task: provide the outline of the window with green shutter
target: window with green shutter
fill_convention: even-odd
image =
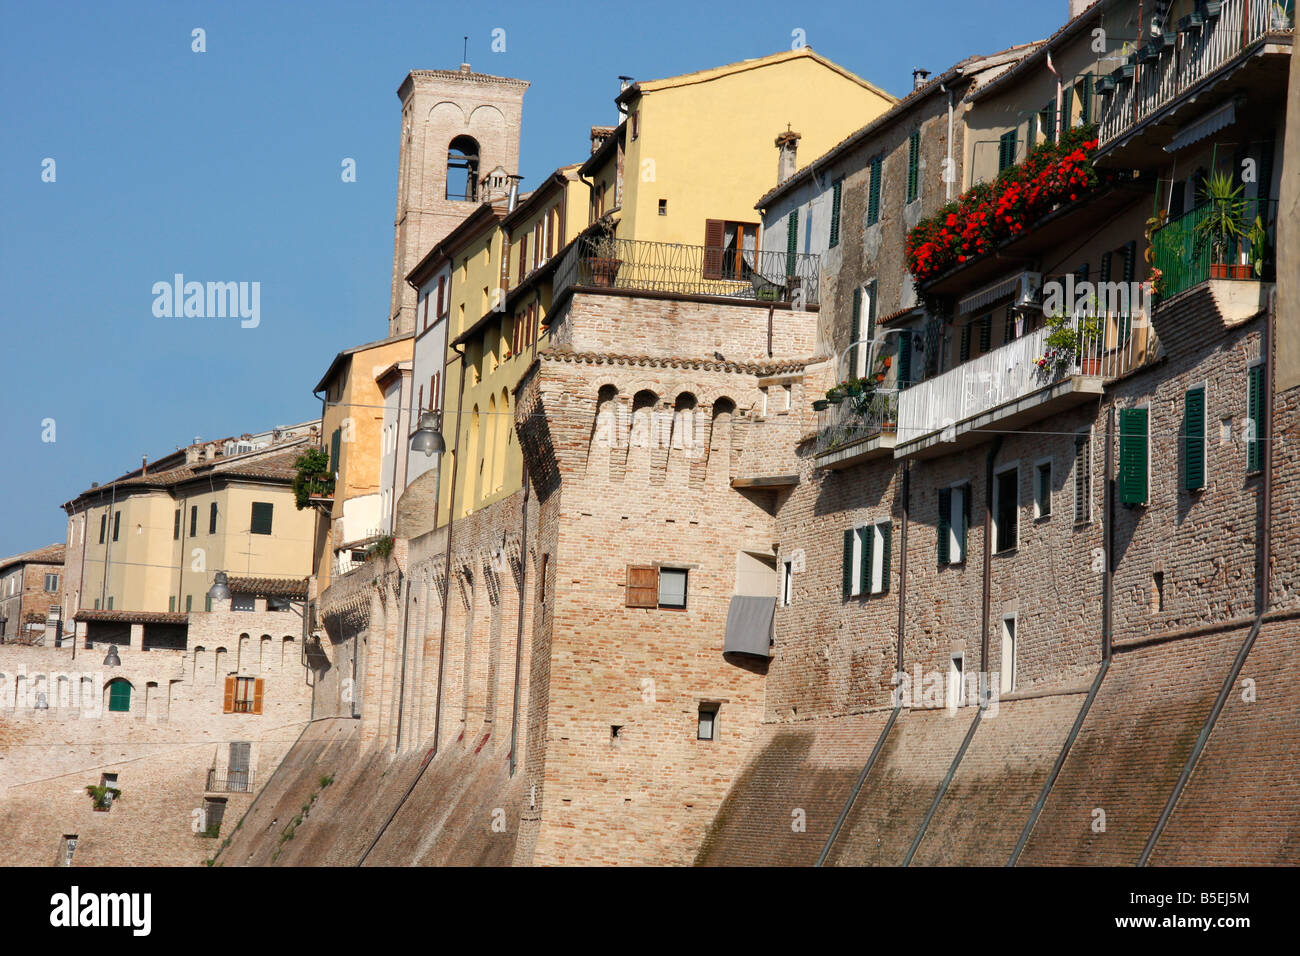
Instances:
[[[836,181],[833,186],[832,196],[830,230],[829,247],[834,248],[839,244],[839,234],[842,196],[842,179]]]
[[[920,133],[918,129],[911,133],[909,140],[908,174],[907,179],[906,202],[911,203],[919,197],[919,191]]]
[[[873,556],[875,532],[873,526],[868,525],[855,530],[858,543],[859,566],[857,587],[853,593],[859,595],[869,595],[872,591]]]
[[[1205,387],[1196,387],[1185,392],[1182,452],[1182,464],[1183,486],[1185,490],[1196,490],[1204,487],[1206,478],[1206,429],[1205,424],[1206,408]]]
[[[912,382],[912,330],[901,330],[898,337],[898,354],[897,387],[905,390]]]
[[[1015,160],[1017,145],[1017,137],[1016,130],[1014,129],[1002,134],[999,140],[999,150],[998,169],[999,173],[1015,164]]]
[[[335,429],[332,434],[331,439],[331,448],[329,466],[330,471],[337,477],[340,470],[340,459],[341,429]]]
[[[988,313],[981,318],[979,332],[979,349],[981,353],[989,352],[991,345],[992,313]]]
[[[1247,420],[1245,424],[1245,435],[1247,455],[1247,472],[1260,472],[1264,466],[1264,449],[1262,438],[1264,423],[1263,419],[1264,413],[1263,364],[1256,364],[1247,369]]]
[[[1062,102],[1060,128],[1063,132],[1069,130],[1071,126],[1073,103],[1073,87],[1067,85],[1062,92]]]
[[[1015,326],[1016,314],[1014,305],[1007,305],[1005,312],[1003,326],[1003,333],[1002,344],[1007,344],[1014,340],[1015,336]]]
[[[250,524],[250,532],[254,534],[261,534],[270,535],[272,531],[273,503],[253,502],[252,506]]]
[[[971,350],[972,323],[968,323],[961,327],[959,346],[959,361],[964,362],[969,361]]]
[[[109,693],[108,710],[114,712],[130,712],[131,685],[127,680],[118,678],[108,684]]]
[[[950,549],[951,527],[951,502],[952,490],[945,488],[938,491],[937,544],[938,562],[941,566],[950,564],[951,553]]]
[[[879,561],[881,569],[880,578],[881,585],[878,593],[888,593],[890,589],[891,561],[892,551],[892,522],[881,522],[876,526],[880,536],[880,557]]]
[[[855,546],[855,531],[851,529],[846,529],[843,534],[842,597],[846,600],[850,597],[853,591],[854,580],[853,571],[853,562]]]
[[[882,182],[882,156],[875,156],[869,163],[870,176],[866,224],[870,226],[878,222],[880,217],[880,202]]]
[[[787,252],[786,275],[792,277],[795,273],[795,257],[797,253],[798,237],[798,208],[791,210],[787,218]]]
[[[1084,74],[1079,85],[1080,119],[1083,125],[1089,124],[1092,120],[1091,104],[1093,93],[1093,74]]]
[[[1148,432],[1149,412],[1147,408],[1120,409],[1119,417],[1120,437],[1119,482],[1121,503],[1128,505],[1146,504],[1148,497],[1149,453],[1149,436]]]

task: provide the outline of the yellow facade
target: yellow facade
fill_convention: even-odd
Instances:
[[[86,536],[82,579],[79,583],[79,609],[105,609],[139,611],[205,611],[206,595],[219,569],[238,576],[303,578],[310,574],[314,517],[310,511],[298,512],[288,482],[271,483],[237,481],[215,472],[210,480],[195,481],[164,489],[124,488],[85,508]],[[271,505],[271,534],[251,533],[253,502]],[[216,505],[216,531],[212,533],[212,504]],[[80,541],[68,546],[81,548]]]
[[[445,524],[450,513],[460,518],[515,493],[523,484],[523,459],[514,428],[513,390],[546,334],[541,324],[551,304],[551,281],[546,268],[596,217],[615,212],[618,238],[703,245],[706,218],[757,224],[754,201],[776,183],[777,169],[776,135],[792,125],[802,135],[803,154],[817,156],[894,104],[895,98],[804,48],[671,79],[637,84],[622,99],[628,118],[585,166],[561,167],[503,219],[499,202],[492,217],[476,213],[445,241],[452,268],[450,341],[475,330],[460,346],[447,349],[444,433],[449,448],[442,461],[438,524]]]
[[[328,522],[322,522],[315,541],[315,570],[321,590],[328,586],[332,572],[332,557],[334,549],[363,540],[380,526],[379,502],[381,489],[382,443],[384,397],[375,375],[397,362],[412,360],[413,332],[340,352],[315,390],[324,398],[321,429],[323,448],[331,457],[330,468],[337,478]]]

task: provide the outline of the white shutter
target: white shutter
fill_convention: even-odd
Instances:
[[[870,586],[871,593],[875,594],[883,592],[884,587],[883,576],[884,538],[880,525],[873,525],[869,531],[873,536],[872,559]]]

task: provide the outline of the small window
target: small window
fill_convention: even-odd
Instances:
[[[258,534],[270,535],[272,531],[273,503],[253,502],[251,511],[250,528],[251,533]]]
[[[209,595],[205,595],[205,606],[204,610],[207,612],[211,612],[212,608],[212,597]]]
[[[1017,149],[1017,137],[1015,129],[1000,136],[999,145],[998,173],[1015,164],[1015,160]]]
[[[216,534],[217,530],[218,510],[218,506],[216,502],[210,503],[209,526],[208,534]]]
[[[54,593],[58,591],[59,587],[59,575],[56,573],[47,573],[44,577],[44,590],[48,593]]]
[[[175,612],[176,606],[176,598],[174,595],[169,597],[169,612]]]
[[[964,692],[964,654],[956,653],[951,656],[949,669],[947,703],[950,708],[962,707]]]
[[[1016,550],[1018,542],[1019,478],[1018,468],[1013,467],[996,475],[994,492],[995,542],[995,552],[1000,553]]]
[[[98,540],[98,543],[103,544],[105,543],[107,516],[107,512],[101,516]]]
[[[231,599],[231,611],[250,612],[255,611],[255,595],[248,593],[234,593]]]
[[[248,677],[235,677],[235,691],[233,713],[252,713],[254,709],[254,678]]]
[[[203,802],[202,837],[209,838],[218,838],[223,821],[227,802],[225,798],[204,798]]]
[[[682,609],[686,608],[687,590],[687,569],[661,568],[659,572],[659,580],[658,601],[659,607],[666,608]]]
[[[174,513],[173,536],[173,540],[180,540],[181,522],[181,509],[176,509]]]
[[[708,741],[716,740],[718,733],[718,716],[720,705],[716,703],[700,703],[698,713],[698,720],[697,739]]]
[[[192,611],[193,595],[187,595],[186,597],[185,610],[187,613]]]
[[[920,195],[920,130],[914,130],[909,138],[908,173],[906,188],[906,203],[910,203],[918,199]]]
[[[970,483],[963,483],[952,487],[940,489],[938,493],[938,507],[937,536],[938,563],[942,566],[962,564],[965,560],[967,543],[967,532],[970,520]]]
[[[873,226],[880,220],[880,203],[882,183],[882,157],[878,155],[872,158],[868,165],[870,176],[867,209],[866,226]]]
[[[834,248],[839,244],[840,232],[840,223],[842,203],[842,192],[843,182],[842,178],[835,181],[832,188],[832,196],[830,216],[830,231],[828,248]]]
[[[782,606],[790,606],[792,602],[793,586],[792,582],[793,576],[793,561],[789,560],[783,562],[782,567],[781,602]]]
[[[121,512],[117,511],[114,515],[113,531],[112,538],[115,543],[119,538]]]
[[[197,505],[191,507],[190,524],[189,537],[195,537],[197,533]]]
[[[667,216],[668,204],[667,199],[661,199],[658,200],[658,214],[661,216]]]
[[[78,834],[65,834],[62,838],[60,857],[63,866],[71,866],[78,840]]]
[[[1037,463],[1035,467],[1034,492],[1034,519],[1042,519],[1050,517],[1052,510],[1051,490],[1052,486],[1052,462],[1050,460]]]
[[[1075,434],[1074,463],[1074,518],[1076,525],[1090,522],[1092,518],[1091,489],[1091,433],[1089,429]]]
[[[1151,610],[1154,612],[1161,612],[1164,608],[1164,571],[1154,571],[1152,577]]]
[[[1003,618],[1002,627],[1001,665],[999,688],[999,693],[1004,694],[1015,690],[1016,676],[1017,639],[1016,629],[1017,619],[1013,614]]]

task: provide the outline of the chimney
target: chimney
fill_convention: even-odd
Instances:
[[[511,212],[515,210],[518,204],[519,192],[519,182],[522,178],[518,173],[508,176],[509,181],[508,202],[507,209]]]
[[[459,72],[464,74],[468,74],[472,72],[470,64],[462,62],[459,66]]]
[[[142,459],[141,474],[146,476],[147,472],[147,455],[142,455]]]
[[[784,183],[793,176],[797,168],[796,162],[797,144],[800,138],[800,134],[791,131],[788,124],[787,130],[776,137],[775,144],[779,151],[777,185]]]
[[[913,90],[919,89],[924,86],[927,80],[931,72],[922,68],[917,68],[912,71],[913,81]]]

